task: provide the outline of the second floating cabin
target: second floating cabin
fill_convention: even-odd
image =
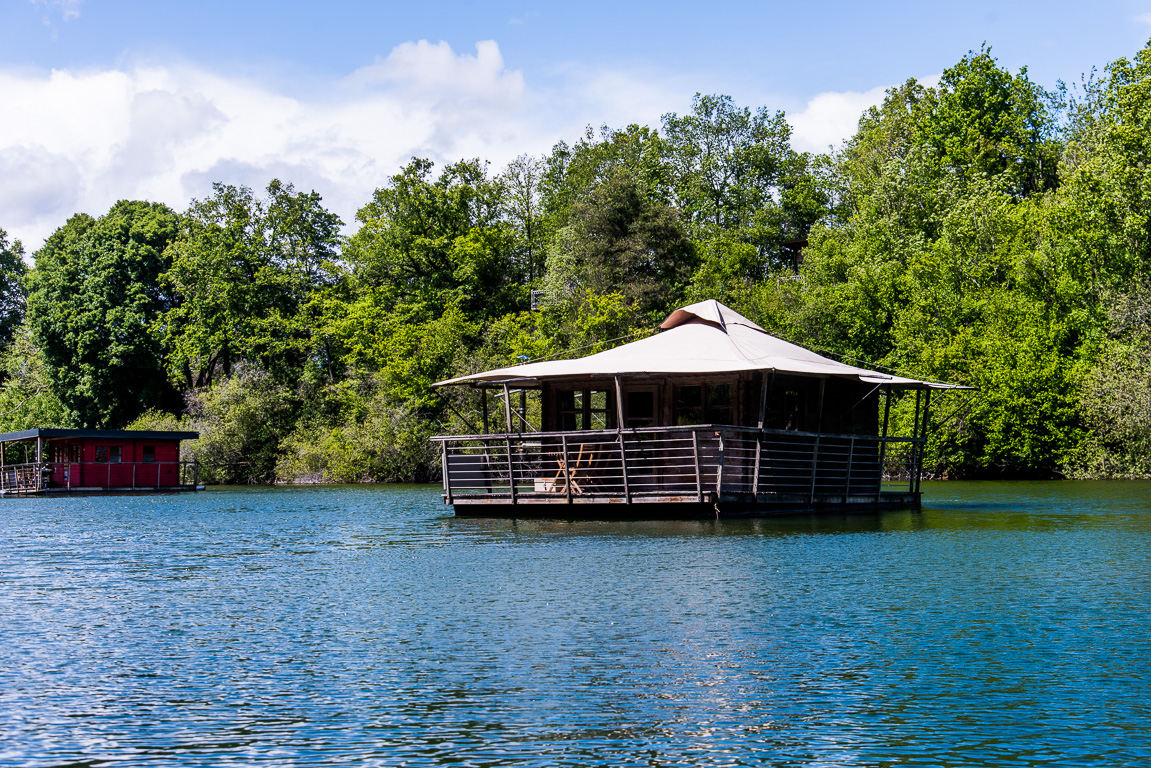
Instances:
[[[80,492],[170,491],[197,489],[198,484],[198,465],[181,459],[180,444],[182,440],[199,438],[198,432],[39,428],[0,434],[0,494],[34,494]]]
[[[918,506],[919,482],[932,392],[958,386],[905,378],[846,365],[772,336],[753,322],[716,301],[705,301],[672,312],[657,335],[581,359],[540,362],[489,371],[439,383],[484,389],[484,434],[442,437],[445,499],[460,514],[601,514],[653,517],[762,512],[820,508]],[[916,406],[913,431],[901,437],[889,434],[891,393],[913,390]],[[502,430],[489,429],[489,391],[495,390]]]

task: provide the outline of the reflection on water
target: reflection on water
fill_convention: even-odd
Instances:
[[[0,501],[0,764],[27,765],[612,765],[944,765],[1137,764],[1151,757],[1148,743],[1151,483],[929,483],[924,511],[731,521],[619,522],[453,519],[430,486],[212,490],[198,495]]]

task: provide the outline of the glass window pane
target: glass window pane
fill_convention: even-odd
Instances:
[[[101,463],[107,463],[109,453],[108,446],[95,446],[95,461]]]

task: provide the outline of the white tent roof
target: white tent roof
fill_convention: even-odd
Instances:
[[[435,386],[466,383],[491,382],[523,384],[549,379],[602,376],[658,374],[700,374],[774,370],[781,373],[848,378],[871,384],[907,388],[960,389],[965,387],[900,377],[843,364],[777,338],[738,313],[714,300],[708,300],[676,310],[660,325],[661,333],[580,359],[544,361],[502,368],[439,382]]]

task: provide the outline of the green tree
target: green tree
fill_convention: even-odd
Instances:
[[[605,295],[618,292],[642,314],[658,314],[681,297],[696,263],[695,249],[685,232],[675,211],[646,197],[632,178],[620,169],[573,207],[570,224],[557,234],[549,252],[547,281],[549,300],[556,302],[564,300],[579,302],[584,295]]]
[[[121,427],[147,407],[173,408],[178,399],[163,373],[161,344],[152,331],[154,322],[173,304],[158,278],[169,267],[165,249],[176,238],[178,217],[164,205],[121,200],[99,219],[79,214],[52,235],[35,255],[36,266],[29,278],[28,319],[43,358],[51,389],[67,410],[67,422],[82,427]]]
[[[0,228],[0,346],[10,343],[23,320],[26,299],[23,281],[28,269],[23,260],[24,251],[20,241],[9,242],[7,233]]]
[[[219,377],[230,375],[236,363],[247,362],[286,380],[297,378],[310,358],[327,368],[334,354],[322,334],[317,334],[323,294],[339,285],[340,218],[325,209],[317,192],[297,193],[292,185],[273,180],[261,200],[248,188],[215,183],[212,197],[194,202],[181,219],[180,237],[170,250],[172,263],[162,280],[178,300],[157,325],[168,348],[168,364],[171,375],[188,389],[209,386]]]

